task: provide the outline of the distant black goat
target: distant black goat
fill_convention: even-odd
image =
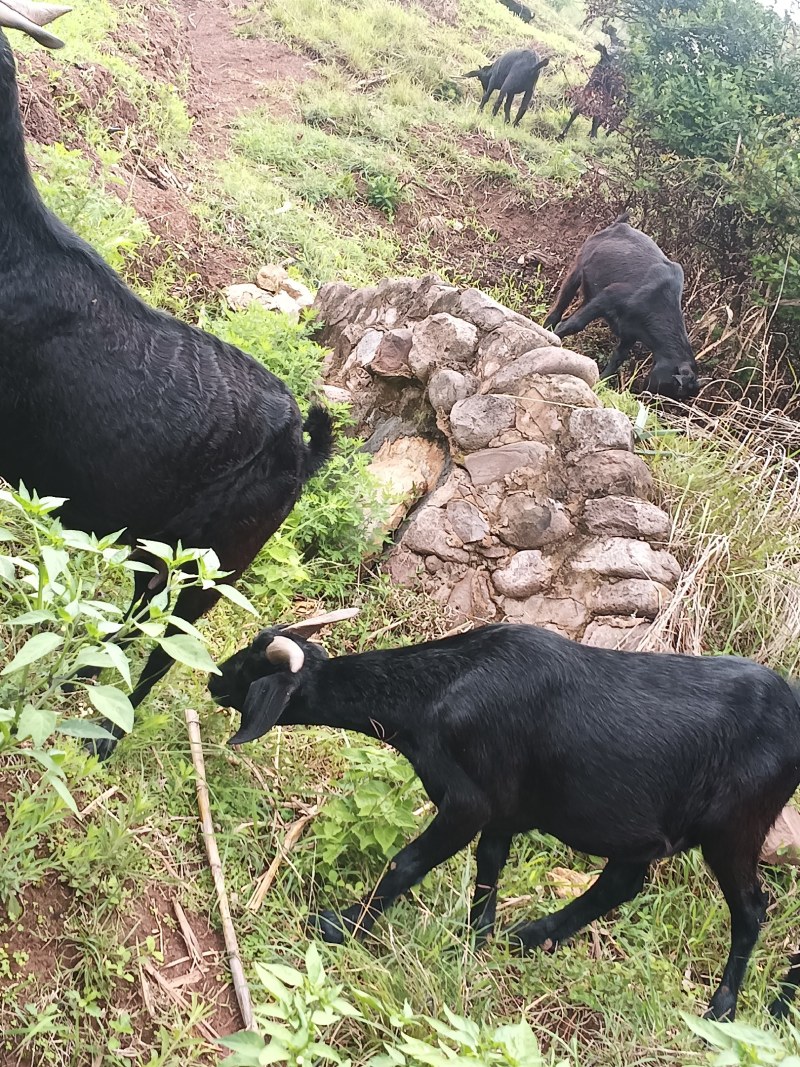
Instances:
[[[478,836],[476,884],[469,922],[482,938],[494,930],[498,879],[515,834],[538,828],[575,849],[609,859],[599,878],[581,897],[551,915],[512,927],[513,937],[526,949],[565,942],[584,926],[640,893],[651,862],[699,845],[724,894],[731,913],[731,950],[720,985],[712,998],[708,1015],[734,1017],[739,988],[766,912],[757,869],[760,846],[777,815],[800,781],[800,710],[794,690],[773,671],[742,658],[616,652],[581,645],[532,626],[501,624],[415,646],[329,658],[321,647],[277,626],[262,631],[249,646],[228,659],[208,684],[216,703],[241,711],[241,725],[230,744],[254,741],[276,724],[326,725],[383,739],[409,760],[438,811],[426,830],[396,855],[374,891],[339,915],[326,910],[314,920],[326,941],[342,942],[345,930],[363,936],[392,902]],[[788,983],[773,1009],[779,1013],[794,991]]]
[[[474,77],[479,80],[484,90],[479,108],[482,112],[493,90],[500,90],[491,113],[496,115],[505,99],[504,113],[506,122],[510,122],[510,113],[514,97],[520,93],[524,95],[515,119],[513,125],[518,126],[529,106],[541,71],[549,62],[549,58],[540,59],[535,51],[524,49],[508,51],[490,64],[469,72],[463,76],[468,79]]]
[[[23,480],[30,489],[69,498],[61,513],[65,524],[102,535],[125,528],[125,540],[134,545],[139,538],[215,549],[222,567],[236,579],[290,512],[308,478],[324,464],[332,448],[332,424],[325,409],[313,407],[303,428],[296,400],[280,380],[242,351],[143,303],[87,244],[44,208],[26,164],[13,57],[6,37],[0,30],[0,475],[13,484]],[[39,27],[70,9],[31,4],[26,0],[0,0],[0,26],[21,29],[51,48],[63,43]],[[213,589],[189,588],[180,593],[175,614],[191,622],[210,609],[219,597]],[[153,651],[131,698],[137,706],[173,662],[159,646]],[[163,585],[163,576],[141,573],[136,576],[134,603],[153,597]],[[109,755],[114,742],[98,742],[101,755]]]
[[[585,240],[543,324],[562,338],[578,333],[597,318],[604,318],[618,339],[618,345],[602,376],[608,378],[614,376],[629,357],[634,344],[639,340],[653,354],[653,368],[646,383],[649,391],[677,399],[696,397],[700,387],[695,360],[686,330],[681,304],[684,275],[680,265],[668,259],[656,243],[642,232],[630,226],[626,211],[611,225]],[[583,302],[566,320],[561,318],[580,288]]]
[[[515,14],[525,22],[530,23],[534,18],[533,14],[529,8],[518,0],[500,0],[498,1],[510,11]]]

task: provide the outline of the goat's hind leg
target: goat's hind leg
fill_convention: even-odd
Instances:
[[[581,113],[580,107],[574,109],[563,129],[556,139],[556,140],[560,142],[564,140],[567,133],[576,119]]]
[[[624,342],[620,341],[611,358],[601,374],[601,380],[607,380],[616,376],[623,365],[630,356],[632,345]]]
[[[769,1005],[769,1012],[774,1018],[781,1019],[786,1017],[800,985],[800,950],[790,957],[790,969],[782,981],[779,996]]]
[[[716,832],[711,840],[702,841],[703,855],[721,887],[730,911],[731,925],[731,948],[721,981],[710,1002],[706,1018],[734,1020],[739,991],[750,957],[766,914],[766,897],[760,886],[757,863],[765,832],[759,836],[743,817],[735,832]]]
[[[513,124],[517,128],[528,109],[534,92],[534,88],[532,85],[525,93],[522,99],[520,106]]]
[[[609,860],[597,880],[579,897],[554,913],[534,922],[517,924],[507,931],[509,938],[520,943],[523,949],[530,950],[540,946],[556,947],[560,943],[568,940],[588,924],[606,914],[614,908],[633,898],[641,891],[649,867],[649,863]]]

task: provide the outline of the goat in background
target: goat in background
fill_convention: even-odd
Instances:
[[[478,78],[484,91],[479,107],[479,111],[483,110],[492,92],[499,91],[492,110],[492,116],[496,115],[504,101],[505,122],[510,123],[510,114],[514,97],[520,93],[524,94],[513,125],[518,126],[528,109],[542,69],[550,63],[549,58],[540,59],[536,51],[525,49],[517,49],[503,54],[492,63],[476,69],[465,74],[464,78]]]

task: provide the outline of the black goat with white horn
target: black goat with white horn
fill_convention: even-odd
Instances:
[[[333,445],[332,422],[325,408],[313,406],[305,422],[288,386],[244,352],[143,303],[94,250],[54,216],[41,201],[26,162],[13,55],[6,36],[0,33],[0,478],[67,499],[60,515],[66,525],[103,535],[123,529],[129,545],[144,539],[213,550],[234,582],[290,512],[308,479],[327,462]],[[19,0],[0,0],[0,26],[25,32],[48,48],[63,44],[40,26],[71,10]],[[213,588],[190,587],[181,592],[173,613],[191,623],[210,609],[219,597]],[[130,699],[137,706],[173,663],[160,645],[152,653]],[[136,576],[133,605],[154,597],[165,579],[142,572]],[[96,748],[104,757],[113,749],[114,741],[99,741]]]
[[[757,869],[759,850],[778,813],[800,783],[800,710],[795,690],[770,669],[734,656],[705,657],[612,651],[582,645],[533,626],[500,624],[413,646],[329,658],[322,647],[307,640],[312,624],[301,633],[281,626],[262,630],[250,645],[229,658],[208,684],[216,703],[241,711],[241,725],[230,744],[254,741],[276,725],[314,725],[345,729],[385,740],[411,763],[438,812],[423,833],[398,853],[373,891],[339,915],[325,910],[313,920],[326,941],[339,943],[348,932],[363,937],[391,903],[478,836],[476,886],[469,920],[481,938],[494,928],[498,880],[514,835],[535,829],[555,836],[570,847],[609,860],[599,878],[582,896],[551,915],[517,925],[509,933],[525,949],[562,942],[641,891],[651,863],[699,845],[725,896],[731,914],[731,947],[720,985],[711,999],[708,1016],[733,1018],[742,979],[766,912]],[[794,967],[773,1010],[780,1014],[791,996],[800,968]]]

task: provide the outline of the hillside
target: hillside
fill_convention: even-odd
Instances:
[[[701,1013],[718,979],[729,944],[728,911],[698,852],[664,861],[637,900],[558,951],[519,959],[499,940],[475,954],[464,937],[475,859],[467,850],[436,870],[378,926],[370,944],[308,950],[307,913],[363,894],[431,810],[408,765],[383,745],[324,730],[277,730],[247,750],[226,748],[234,717],[211,709],[202,672],[180,664],[147,702],[135,731],[102,766],[63,736],[45,776],[15,739],[0,707],[0,991],[0,1063],[5,1067],[184,1067],[221,1062],[219,1039],[240,1030],[213,885],[202,844],[184,713],[196,708],[202,724],[212,809],[235,923],[255,1003],[285,1022],[295,1046],[273,1062],[414,1067],[445,1063],[643,1067],[707,1063],[709,1054],[685,1020]],[[623,142],[579,119],[563,144],[555,140],[571,110],[564,92],[586,81],[601,34],[577,0],[539,2],[528,25],[495,0],[263,0],[244,5],[206,0],[83,0],[57,24],[67,46],[52,55],[13,33],[29,156],[45,200],[151,303],[243,347],[286,380],[305,406],[331,362],[303,328],[253,308],[231,313],[220,292],[231,283],[253,281],[261,264],[280,263],[314,289],[336,280],[360,288],[397,275],[436,274],[455,287],[480,289],[537,323],[585,237],[610,221],[629,200]],[[636,450],[651,466],[658,503],[675,519],[671,545],[683,569],[674,608],[664,625],[672,645],[694,652],[739,652],[794,672],[799,658],[796,592],[800,549],[796,423],[768,408],[719,405],[703,414],[641,408],[633,396],[599,387],[601,402],[636,419]],[[230,654],[262,625],[356,602],[362,615],[324,636],[331,653],[408,643],[451,631],[453,619],[427,594],[398,587],[382,568],[373,528],[387,506],[348,412],[334,405],[341,440],[337,454],[241,583],[259,618],[226,600],[199,628],[214,660]],[[599,862],[536,832],[518,839],[501,884],[500,922],[553,910],[598,874]],[[776,906],[756,951],[740,1002],[741,1019],[760,1027],[798,928],[800,895],[793,867],[765,873]],[[552,58],[520,129],[478,111],[479,84],[459,77],[507,48],[527,45]],[[89,603],[125,606],[131,578],[120,565],[73,546],[60,578]],[[729,294],[693,261],[687,267],[691,339],[719,357]],[[6,495],[0,499],[1,532],[37,572],[44,546],[62,544],[37,505]],[[35,607],[22,581],[0,584],[0,646],[9,661],[23,642],[14,618]],[[34,704],[77,717],[91,709],[54,689],[43,665],[24,676]],[[588,356],[609,351],[608,331],[596,326],[575,346]],[[130,658],[137,670],[147,644],[139,633]],[[274,864],[258,907],[251,894]],[[230,1064],[259,1063],[251,1049]],[[741,1063],[761,1062],[742,1044]]]

